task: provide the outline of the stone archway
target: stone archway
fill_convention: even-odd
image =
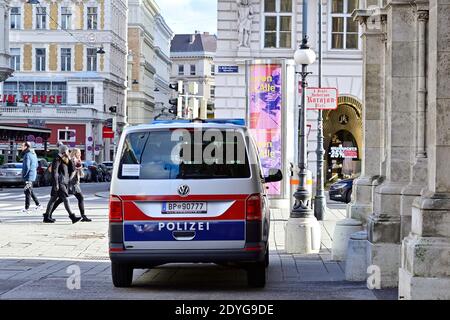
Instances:
[[[343,147],[349,147],[352,145],[357,148],[357,158],[352,159],[353,163],[350,173],[348,166],[344,173],[339,175],[339,178],[351,176],[356,176],[360,174],[361,157],[363,148],[363,133],[362,110],[362,104],[355,98],[348,96],[340,96],[338,102],[338,108],[335,110],[328,110],[324,112],[324,148],[326,153],[325,158],[326,177],[328,182],[332,177],[336,178],[336,174],[332,174],[332,166],[333,164],[329,154],[332,146],[336,147],[339,145],[339,141],[341,141]],[[346,160],[346,165],[349,163]]]

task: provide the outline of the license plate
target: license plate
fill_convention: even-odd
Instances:
[[[166,214],[194,214],[207,213],[207,202],[165,202],[162,204],[162,208],[161,213]]]

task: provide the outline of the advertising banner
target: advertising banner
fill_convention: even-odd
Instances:
[[[265,175],[268,175],[270,169],[282,169],[282,106],[283,101],[282,92],[282,64],[257,64],[249,66],[249,126],[259,150],[262,167]],[[281,182],[277,182],[268,184],[268,195],[282,195]]]

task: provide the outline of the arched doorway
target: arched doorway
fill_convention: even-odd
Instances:
[[[325,160],[326,176],[328,182],[333,182],[341,179],[357,177],[361,171],[361,160],[363,144],[362,104],[354,97],[340,96],[337,109],[324,112],[324,148],[326,152]]]

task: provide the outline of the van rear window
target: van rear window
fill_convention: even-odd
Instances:
[[[156,130],[130,133],[126,136],[121,154],[120,165],[118,172],[119,179],[216,179],[241,178],[249,178],[251,174],[244,137],[242,133],[236,130],[200,129],[182,129],[168,130]]]

